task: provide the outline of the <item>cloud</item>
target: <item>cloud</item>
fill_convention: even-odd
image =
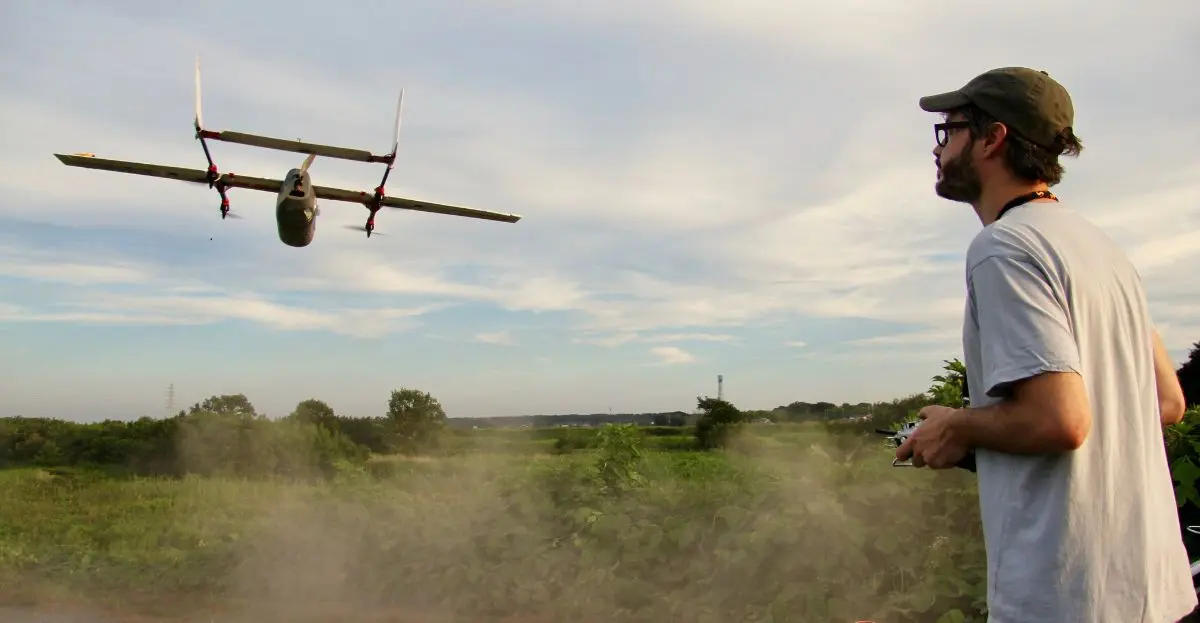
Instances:
[[[801,336],[807,344],[784,358],[928,357],[932,367],[958,351],[963,297],[962,255],[979,225],[970,208],[934,197],[931,118],[915,106],[918,96],[958,86],[986,67],[1015,63],[1044,66],[1071,88],[1086,147],[1057,193],[1112,234],[1142,272],[1155,318],[1174,352],[1200,338],[1191,274],[1200,240],[1200,157],[1178,147],[1200,139],[1200,87],[1176,77],[1200,72],[1194,32],[1200,5],[1179,0],[1150,6],[1070,2],[1036,9],[1047,20],[1025,24],[1032,0],[996,8],[935,1],[847,6],[660,2],[558,3],[522,0],[500,7],[470,0],[464,5],[417,1],[398,14],[383,6],[368,21],[351,11],[323,11],[322,31],[339,24],[366,34],[360,49],[286,48],[255,30],[275,9],[237,5],[238,24],[220,19],[229,2],[182,8],[178,17],[115,6],[24,5],[0,66],[13,87],[0,94],[0,112],[23,121],[6,130],[0,219],[45,234],[40,240],[0,239],[0,274],[30,287],[5,303],[4,318],[101,322],[251,322],[281,330],[386,333],[445,318],[456,340],[505,341],[500,322],[456,324],[464,307],[519,318],[552,345],[579,344],[587,357],[646,356],[677,362],[718,349],[751,349]],[[380,150],[388,148],[395,91],[407,88],[399,158],[387,187],[394,194],[523,214],[514,225],[390,210],[378,215],[379,239],[344,230],[367,218],[361,205],[325,203],[312,247],[291,250],[277,242],[270,194],[234,191],[233,204],[245,220],[221,222],[215,192],[203,187],[63,167],[49,153],[88,150],[101,155],[203,168],[203,155],[191,134],[191,62],[199,50],[204,68],[204,118],[210,126]],[[299,156],[218,143],[214,149],[221,170],[276,177],[299,162]],[[320,158],[312,165],[318,183],[369,190],[383,168]],[[834,321],[871,327],[831,338],[818,332]],[[36,34],[51,24],[64,35],[56,46],[44,46]],[[1120,60],[1108,53],[1113,40],[1123,41]],[[1130,40],[1128,28],[1156,34]]]
[[[79,263],[39,263],[33,264],[25,262],[8,260],[0,260],[0,275],[28,279],[77,285],[84,284],[111,284],[138,283],[146,280],[147,275],[136,267],[115,265],[102,266]]]
[[[611,334],[586,334],[572,339],[572,343],[609,347],[620,346],[632,342],[654,343],[673,342],[701,342],[731,344],[739,341],[735,335],[714,333],[668,333],[645,335],[635,332],[620,332]]]
[[[481,343],[505,346],[516,346],[516,341],[508,331],[498,331],[487,333],[479,333],[475,335],[475,340]]]
[[[414,327],[414,318],[432,311],[434,307],[410,308],[333,309],[324,311],[275,303],[254,295],[113,297],[105,295],[83,296],[73,303],[64,303],[33,310],[7,304],[0,312],[0,322],[61,322],[78,324],[171,325],[201,325],[227,320],[249,321],[271,329],[289,331],[309,331],[322,330],[353,337],[369,338]],[[69,311],[43,311],[65,306]]]
[[[0,309],[0,322],[47,322],[122,325],[202,325],[228,320],[252,322],[274,330],[297,331],[326,331],[356,337],[371,337],[412,328],[416,318],[441,308],[440,304],[407,307],[335,308],[289,305],[272,301],[269,296],[249,291],[229,291],[193,278],[173,278],[162,275],[147,266],[122,258],[94,259],[89,263],[73,258],[58,261],[52,253],[9,246],[0,247],[0,276],[13,277],[28,282],[42,282],[72,286],[53,297],[52,302],[34,305],[7,304]],[[109,291],[104,287],[115,285],[136,286],[135,290]]]
[[[649,352],[659,358],[658,364],[663,365],[673,365],[691,363],[696,361],[695,356],[688,352],[674,346],[661,346],[652,348]]]

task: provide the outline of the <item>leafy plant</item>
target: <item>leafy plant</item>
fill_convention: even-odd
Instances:
[[[637,464],[641,459],[644,452],[641,435],[636,426],[629,424],[607,424],[599,431],[598,454],[596,469],[605,492],[618,495],[629,488],[641,486],[645,481],[643,477],[637,470]]]

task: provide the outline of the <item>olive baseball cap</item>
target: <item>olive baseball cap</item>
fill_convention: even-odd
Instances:
[[[924,111],[946,113],[969,104],[973,104],[1023,137],[1043,147],[1053,148],[1060,131],[1073,126],[1073,105],[1067,90],[1045,72],[1022,67],[1004,67],[990,70],[979,75],[957,90],[920,98],[919,105]]]

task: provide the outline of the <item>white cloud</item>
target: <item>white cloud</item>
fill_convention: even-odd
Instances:
[[[738,341],[738,337],[728,334],[706,333],[699,332],[693,333],[669,333],[650,335],[645,335],[635,332],[620,332],[616,333],[586,333],[581,337],[572,338],[573,343],[610,347],[620,346],[632,342],[654,343],[673,342],[706,342],[732,344]]]
[[[111,284],[138,283],[147,279],[146,274],[137,268],[129,266],[113,265],[98,265],[78,263],[34,263],[0,260],[0,275],[28,279],[71,284]]]
[[[673,365],[691,363],[697,361],[693,354],[674,346],[662,346],[651,348],[649,352],[659,358],[658,364],[662,365]]]
[[[80,257],[55,258],[53,253],[22,249],[10,245],[0,248],[0,275],[74,286],[57,297],[57,303],[32,308],[28,305],[7,304],[0,308],[0,321],[19,322],[60,322],[86,324],[165,325],[197,325],[229,320],[249,321],[277,330],[304,331],[323,330],[355,337],[371,337],[412,328],[415,318],[441,308],[440,304],[406,307],[340,308],[326,309],[277,303],[265,295],[246,291],[230,292],[197,279],[166,277],[144,265],[122,258],[94,258],[88,264]],[[136,285],[140,293],[106,291],[103,286]]]
[[[481,343],[505,346],[515,346],[517,342],[513,336],[507,331],[476,333],[475,340]]]
[[[737,341],[737,337],[726,334],[700,333],[666,333],[668,334],[654,335],[643,338],[644,341],[653,342],[682,342],[686,341],[705,342],[729,343]]]
[[[566,73],[550,49],[538,64],[489,77],[488,53],[461,48],[462,60],[408,54],[401,41],[386,62],[364,53],[351,63],[256,49],[233,30],[222,34],[187,23],[151,22],[92,8],[67,22],[90,25],[78,43],[38,50],[36,69],[12,67],[39,90],[0,94],[4,116],[23,120],[6,134],[14,147],[1,153],[5,216],[66,225],[126,225],[166,232],[218,232],[231,238],[209,261],[244,268],[205,273],[198,267],[105,257],[46,263],[19,245],[0,255],[0,274],[63,283],[150,285],[154,292],[140,297],[82,298],[88,305],[73,310],[9,309],[6,315],[23,317],[203,321],[235,317],[276,327],[362,332],[402,329],[435,302],[488,304],[510,311],[567,313],[576,343],[602,346],[661,344],[652,353],[666,361],[694,358],[671,344],[697,340],[731,345],[765,321],[794,315],[867,319],[909,325],[905,333],[855,344],[956,351],[963,293],[961,257],[978,224],[969,208],[934,197],[930,118],[916,108],[918,96],[957,86],[986,67],[1015,62],[1045,66],[1071,87],[1088,149],[1073,162],[1059,194],[1112,232],[1144,272],[1153,308],[1173,349],[1196,340],[1193,307],[1167,301],[1200,295],[1188,287],[1196,254],[1200,158],[1175,147],[1200,134],[1200,123],[1181,113],[1200,101],[1200,92],[1185,82],[1164,79],[1152,94],[1130,87],[1149,77],[1190,74],[1197,5],[1181,1],[1148,6],[1067,3],[1036,10],[1071,21],[1073,35],[1064,41],[1059,22],[1022,23],[1032,0],[1002,10],[929,0],[843,6],[770,3],[556,3],[522,0],[502,11],[579,35],[580,47],[597,31],[630,27],[673,42],[654,57],[641,56],[638,40],[610,53],[585,86],[537,79]],[[296,251],[277,242],[267,194],[235,192],[234,207],[248,216],[242,223],[219,223],[214,192],[167,181],[64,168],[48,152],[90,150],[99,155],[202,167],[202,154],[190,133],[192,56],[198,49],[205,65],[205,120],[212,126],[376,149],[386,149],[396,88],[407,86],[399,162],[388,187],[394,193],[524,214],[514,225],[394,211],[379,214],[378,228],[390,237],[367,240],[340,227],[361,224],[367,211],[356,205],[324,205],[314,246]],[[298,156],[217,144],[221,169],[270,176],[296,165]],[[321,184],[370,189],[383,168],[319,159],[313,169]],[[364,293],[389,301],[381,309],[335,310],[322,305],[280,303],[283,293],[314,299]],[[1156,35],[1130,42],[1126,28],[1151,23]],[[1176,103],[1142,123],[1147,100]],[[109,82],[84,109],[69,103]],[[1122,59],[1096,52],[1122,40]],[[293,75],[311,87],[295,98]],[[447,71],[450,62],[466,63],[474,72]],[[1116,71],[1113,64],[1154,70]],[[111,63],[134,56],[145,64]]]
[[[373,338],[383,334],[411,328],[416,317],[432,311],[434,307],[414,308],[385,308],[320,310],[274,303],[254,295],[226,296],[128,296],[91,295],[79,297],[76,302],[59,305],[70,309],[66,311],[30,310],[10,305],[0,310],[0,321],[15,322],[63,322],[81,324],[171,325],[202,325],[227,320],[240,320],[253,322],[275,330],[298,331],[323,330],[354,337]]]

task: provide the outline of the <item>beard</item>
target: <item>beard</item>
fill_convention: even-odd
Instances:
[[[941,165],[941,178],[935,185],[935,191],[939,196],[949,200],[973,204],[977,202],[982,193],[982,186],[978,171],[974,164],[970,149],[963,149],[959,156]]]

